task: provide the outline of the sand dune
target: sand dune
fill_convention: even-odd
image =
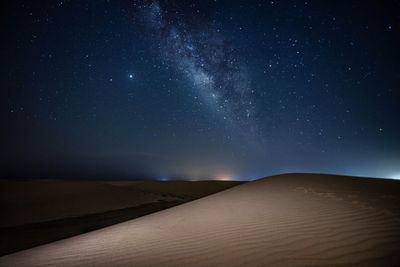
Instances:
[[[172,196],[176,196],[183,197],[191,199],[195,199],[221,191],[234,186],[238,185],[243,182],[235,181],[219,181],[212,180],[208,181],[167,181],[163,182],[155,181],[141,181],[125,183],[123,186],[147,192],[152,192],[156,194],[168,194]]]
[[[34,180],[32,181],[0,181],[0,206],[2,213],[2,220],[0,220],[0,227],[21,225],[32,223],[54,220],[69,217],[74,217],[131,207],[158,201],[187,201],[214,193],[231,187],[240,184],[240,182],[212,181],[197,182],[179,181],[164,182],[154,181],[122,182],[109,182],[46,180]]]
[[[94,182],[45,180],[35,181],[0,181],[0,205],[2,216],[0,223],[0,255],[5,255],[13,252],[73,236],[132,219],[189,201],[202,196],[211,194],[233,186],[240,182],[207,181],[203,182],[160,182],[154,181],[132,182]]]
[[[264,179],[240,185],[228,190],[143,217],[81,235],[10,255],[0,258],[0,266],[197,266],[393,266],[400,266],[400,183],[396,181],[324,175],[296,174],[288,174]]]
[[[156,197],[152,195],[141,192],[137,190],[127,189],[99,182],[84,182],[45,180],[39,180],[35,181],[1,181],[1,206],[3,214],[0,226],[12,226],[53,220],[68,217],[75,217],[89,214],[130,207],[153,201],[156,201]]]

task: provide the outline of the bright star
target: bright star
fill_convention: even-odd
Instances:
[[[129,76],[129,79],[133,79],[134,77],[134,75],[133,74],[129,74],[128,78]]]

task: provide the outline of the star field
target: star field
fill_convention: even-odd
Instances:
[[[356,1],[336,2],[304,1],[189,1],[150,0],[146,1],[56,1],[33,2],[15,1],[5,4],[3,9],[2,78],[1,146],[4,178],[44,177],[103,179],[211,179],[222,177],[247,180],[284,172],[317,172],[397,178],[400,174],[399,107],[400,67],[399,2]]]

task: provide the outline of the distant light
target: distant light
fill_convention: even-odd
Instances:
[[[387,178],[392,179],[400,180],[400,173],[393,175]]]
[[[229,176],[230,175],[220,174],[222,175],[218,175],[216,178],[216,180],[223,181],[229,181],[233,180],[233,177]]]
[[[168,176],[160,176],[159,179],[161,181],[168,181]]]
[[[133,74],[129,74],[128,78],[129,76],[129,79],[133,79],[134,77],[134,75]]]

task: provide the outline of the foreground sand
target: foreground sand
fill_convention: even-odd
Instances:
[[[154,181],[130,182],[114,182],[42,180],[34,180],[32,181],[0,181],[0,208],[1,212],[0,229],[0,256],[7,254],[91,231],[142,216],[229,188],[241,182],[210,181],[195,182],[185,181],[170,181],[166,182]]]
[[[75,217],[136,206],[154,202],[165,201],[187,201],[214,193],[231,187],[241,183],[240,182],[210,181],[197,182],[179,181],[162,182],[156,181],[124,182],[119,182],[73,181],[51,180],[33,180],[31,181],[0,181],[0,208],[2,212],[0,223],[0,227],[13,226],[48,221],[70,217]]]
[[[400,266],[400,183],[396,181],[323,175],[295,174],[278,176],[240,185],[228,190],[159,212],[109,227],[0,258],[0,266],[197,266],[355,266]]]

